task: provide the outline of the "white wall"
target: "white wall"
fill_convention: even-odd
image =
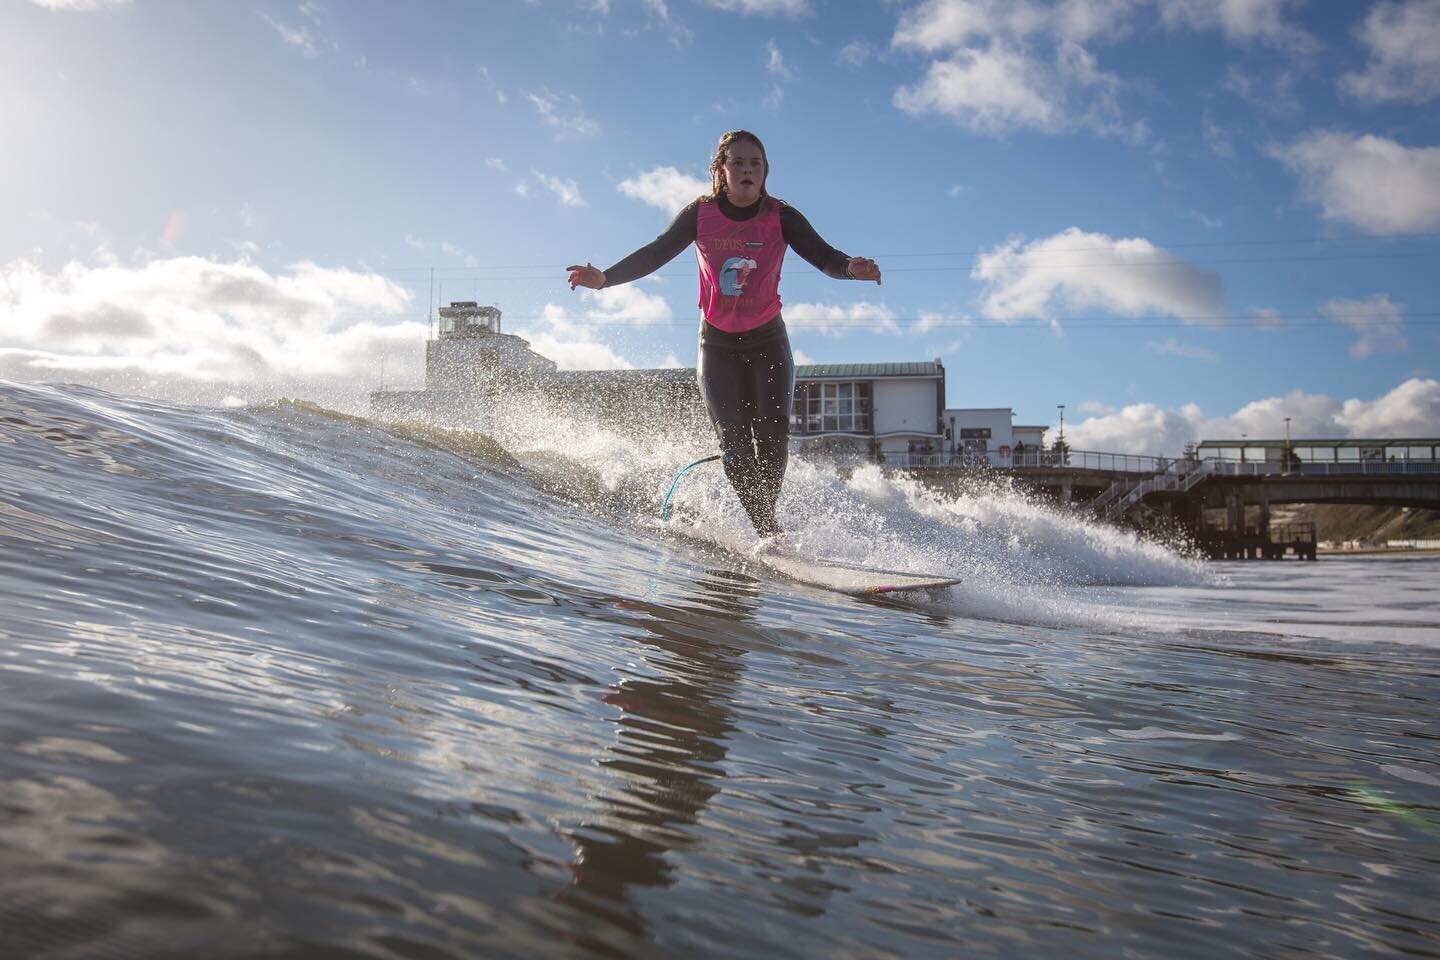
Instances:
[[[903,431],[932,436],[938,431],[936,422],[938,381],[931,379],[874,381],[872,402],[874,413],[875,433],[880,434]],[[903,441],[898,449],[907,449]]]
[[[991,435],[984,441],[990,464],[999,467],[1010,467],[1014,443],[1012,428],[1012,408],[949,408],[944,411],[944,420],[946,427],[951,429],[951,440],[946,443],[947,453],[960,453],[964,451],[964,442],[961,431],[965,429],[988,429]]]
[[[1027,429],[1014,429],[1013,436],[1016,444],[1023,442],[1031,451],[1043,448],[1045,428],[1038,427]]]

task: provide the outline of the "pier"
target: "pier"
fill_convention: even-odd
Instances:
[[[958,493],[973,485],[979,477],[1001,477],[1104,520],[1145,530],[1182,530],[1205,555],[1218,559],[1316,559],[1317,543],[1313,524],[1271,524],[1271,506],[1294,503],[1341,503],[1440,510],[1440,438],[1379,438],[1332,440],[1204,440],[1176,459],[1080,451],[1038,451],[1019,457],[1007,468],[984,467],[978,470],[956,461],[943,462],[937,458],[911,458],[902,467],[932,487]]]

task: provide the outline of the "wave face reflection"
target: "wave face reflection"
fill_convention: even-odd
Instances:
[[[128,400],[81,388],[0,385],[0,957],[33,957],[920,956],[1440,955],[1440,784],[1434,560],[1234,566],[1223,580],[1186,560],[1001,494],[948,502],[879,474],[837,479],[800,464],[781,507],[814,544],[894,568],[964,569],[967,586],[930,599],[862,602],[772,580],[724,548],[739,513],[705,477],[686,496],[696,533],[675,539],[646,520],[667,472],[691,451],[606,438],[539,450],[382,427],[295,404],[216,412]]]

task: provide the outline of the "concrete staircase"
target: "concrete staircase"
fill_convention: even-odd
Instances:
[[[1181,459],[1170,463],[1165,470],[1139,481],[1133,481],[1127,478],[1115,481],[1088,505],[1097,515],[1108,521],[1115,521],[1139,503],[1150,493],[1163,490],[1168,491],[1187,492],[1215,471],[1213,462]]]

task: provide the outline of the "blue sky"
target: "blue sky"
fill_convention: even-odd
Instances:
[[[205,403],[287,394],[354,408],[374,386],[418,385],[431,298],[476,298],[502,307],[507,328],[569,367],[693,365],[696,318],[692,255],[629,287],[582,296],[565,288],[563,266],[588,259],[603,267],[655,236],[698,187],[718,134],[740,126],[760,133],[771,157],[770,192],[795,204],[835,247],[880,261],[884,286],[832,281],[792,256],[781,287],[795,350],[806,362],[943,359],[951,406],[1013,406],[1020,423],[1054,423],[1060,402],[1076,448],[1168,454],[1202,435],[1279,435],[1288,415],[1297,435],[1440,434],[1440,0],[1369,3],[1289,0],[876,0],[511,0],[411,3],[264,0],[0,0],[0,211],[0,379],[69,380]]]

